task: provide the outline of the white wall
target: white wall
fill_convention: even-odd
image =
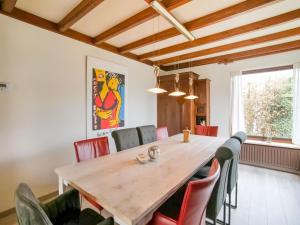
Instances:
[[[75,161],[73,145],[73,141],[85,138],[86,134],[86,55],[96,57],[128,67],[127,92],[127,127],[149,124],[156,124],[156,96],[146,92],[147,88],[154,86],[154,77],[151,67],[102,50],[97,48],[47,31],[4,16],[0,14],[0,82],[9,82],[12,90],[0,93],[0,212],[13,206],[13,194],[18,182],[28,182],[37,196],[42,196],[57,189],[57,179],[53,170],[57,167]]]
[[[296,62],[300,62],[300,50],[294,51],[267,56],[255,58],[239,61],[225,65],[223,64],[213,64],[191,68],[192,71],[200,75],[200,79],[207,78],[211,79],[211,125],[219,125],[219,136],[229,137],[229,127],[230,109],[229,105],[230,101],[230,72],[234,71],[238,71],[261,68],[274,67],[272,66],[288,65],[292,64]],[[178,70],[180,72],[187,71],[191,71],[186,69]]]

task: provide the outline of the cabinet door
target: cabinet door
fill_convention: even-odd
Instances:
[[[176,98],[169,97],[166,93],[162,95],[158,95],[157,100],[157,125],[158,127],[167,126],[168,128],[168,132],[170,136],[173,135],[177,134],[181,132],[181,107],[178,103],[176,99]]]

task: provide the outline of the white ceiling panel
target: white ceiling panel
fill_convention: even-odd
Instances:
[[[72,29],[93,37],[110,28],[141,11],[148,7],[147,3],[145,1],[137,0],[105,0],[105,1],[98,6],[98,7],[93,10],[74,25],[73,24]]]
[[[198,38],[206,36],[244,25],[275,16],[284,13],[300,8],[300,0],[285,0],[263,7],[261,7],[255,10],[252,10],[246,13],[233,17],[229,19],[209,26],[191,32]],[[187,41],[183,36],[178,36],[159,42],[154,45],[149,45],[132,51],[133,53],[138,54],[143,54],[150,51],[153,51],[153,49],[159,49]]]
[[[177,19],[183,23],[200,17],[219,10],[238,3],[244,0],[220,0],[216,1],[208,0],[193,0],[188,3],[175,9],[171,12]],[[158,24],[156,20],[152,20],[135,27],[126,32],[123,33],[109,40],[108,43],[119,47],[132,42],[139,39],[149,36],[157,32],[158,30],[161,31],[172,27],[164,18],[160,17]]]
[[[206,15],[220,10],[244,1],[245,0],[191,0],[193,1],[173,10],[172,13],[177,19],[183,23],[187,22]]]
[[[81,0],[28,0],[18,0],[16,4],[16,7],[23,10],[51,21],[56,23],[58,22],[73,9],[76,5],[80,3]]]
[[[279,25],[274,26],[267,28],[248,33],[226,39],[220,41],[214,42],[208,44],[202,45],[192,48],[181,51],[179,51],[157,57],[150,58],[154,61],[158,60],[175,56],[188,53],[210,48],[223,45],[240,41],[249,39],[266,35],[286,30],[298,27],[300,27],[300,19],[299,19],[297,20],[296,20]]]
[[[163,17],[159,16],[142,24],[131,29],[107,41],[107,43],[120,47],[128,43],[135,41],[140,38],[146,37],[158,32],[172,27]]]
[[[254,49],[265,47],[273,45],[280,44],[292,41],[300,40],[300,35],[296,35],[298,36],[295,36],[278,40],[260,44],[255,45],[251,46],[244,47],[231,50],[213,54],[208,55],[200,57],[194,58],[191,60],[185,60],[179,61],[175,63],[165,64],[167,65],[171,65],[186,62],[202,59],[204,59],[213,57],[220,56],[228,54],[240,52],[249,50]]]

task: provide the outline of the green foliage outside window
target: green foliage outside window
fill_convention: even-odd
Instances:
[[[291,138],[292,130],[292,70],[287,70],[281,71],[247,75],[243,75],[243,96],[244,104],[245,122],[246,130],[248,135],[268,137],[285,138]]]

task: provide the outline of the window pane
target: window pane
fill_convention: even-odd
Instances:
[[[253,74],[243,76],[243,95],[245,115],[246,130],[248,135],[261,136],[270,136],[280,138],[291,138],[292,128],[292,84],[293,70],[283,70],[281,71],[277,71]]]

